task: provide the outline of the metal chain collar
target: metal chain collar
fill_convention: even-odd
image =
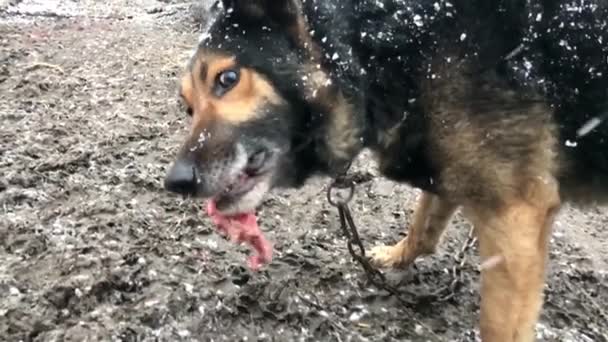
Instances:
[[[353,259],[360,264],[367,276],[369,281],[378,288],[385,290],[395,297],[401,302],[405,304],[413,304],[411,300],[404,298],[398,289],[387,282],[385,275],[372,265],[365,252],[365,248],[358,233],[358,230],[353,218],[348,204],[353,199],[355,191],[355,181],[347,179],[346,174],[351,165],[349,163],[344,171],[334,178],[327,190],[327,198],[329,203],[338,209],[341,228],[344,235],[347,239],[347,244],[348,250]],[[473,235],[473,228],[470,229],[467,239],[458,253],[454,256],[455,264],[451,269],[452,282],[447,286],[439,290],[431,295],[441,302],[447,301],[454,297],[463,281],[462,278],[462,270],[466,263],[466,252],[476,244],[476,239]],[[335,195],[339,189],[346,190],[346,196],[338,198]]]

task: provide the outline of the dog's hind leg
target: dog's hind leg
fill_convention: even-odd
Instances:
[[[418,256],[434,253],[441,236],[444,231],[457,207],[457,205],[447,201],[440,197],[423,191],[414,215],[413,224],[409,227],[407,236],[396,244],[392,246],[376,246],[370,252],[371,260],[377,265],[383,267],[406,267],[415,260]]]
[[[527,183],[524,194],[517,199],[506,200],[506,204],[497,210],[490,210],[481,206],[465,206],[465,212],[473,220],[480,245],[480,252],[482,259],[488,261],[486,267],[482,267],[481,294],[481,318],[480,327],[482,340],[490,342],[527,342],[534,341],[534,330],[542,304],[542,294],[545,278],[545,270],[548,251],[548,242],[554,217],[560,206],[557,182],[551,177],[547,177]],[[491,266],[489,260],[495,260]]]

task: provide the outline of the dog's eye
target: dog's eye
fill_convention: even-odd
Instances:
[[[236,85],[239,81],[240,76],[238,70],[231,69],[220,72],[216,79],[214,87],[214,93],[218,96],[222,96]]]

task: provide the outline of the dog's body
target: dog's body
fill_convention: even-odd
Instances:
[[[375,261],[382,266],[406,266],[419,255],[433,252],[454,210],[461,207],[476,227],[482,257],[502,260],[482,273],[481,335],[484,341],[531,341],[541,303],[547,248],[553,218],[564,201],[580,204],[603,203],[608,199],[608,122],[608,76],[608,3],[600,0],[575,1],[557,0],[458,0],[446,1],[414,0],[224,0],[224,8],[200,45],[182,82],[182,96],[193,116],[192,132],[167,180],[167,187],[174,191],[215,198],[221,211],[238,212],[254,209],[267,191],[276,186],[298,186],[315,173],[332,173],[351,161],[364,148],[375,150],[382,174],[394,180],[410,183],[424,192],[408,237],[394,246],[380,246],[370,251]]]

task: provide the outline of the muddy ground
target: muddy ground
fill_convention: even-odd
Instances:
[[[301,190],[278,192],[266,201],[260,211],[261,225],[277,248],[273,264],[255,275],[244,268],[247,249],[235,248],[212,230],[209,220],[201,212],[202,203],[193,203],[166,194],[161,187],[163,175],[186,130],[186,117],[177,110],[176,79],[197,39],[201,19],[206,17],[201,5],[183,1],[0,0],[0,339],[8,341],[314,341],[476,341],[479,298],[476,246],[467,252],[462,285],[448,302],[438,301],[432,294],[451,283],[453,256],[465,241],[470,225],[457,215],[437,255],[420,260],[412,270],[385,273],[411,303],[404,305],[368,284],[361,269],[351,261],[334,211],[325,200],[326,179],[316,179]],[[583,212],[568,208],[560,215],[553,238],[545,307],[537,334],[544,341],[608,341],[608,210],[602,207]],[[363,156],[354,167],[360,181],[353,209],[366,245],[394,242],[404,234],[418,192],[380,179],[369,156]]]

